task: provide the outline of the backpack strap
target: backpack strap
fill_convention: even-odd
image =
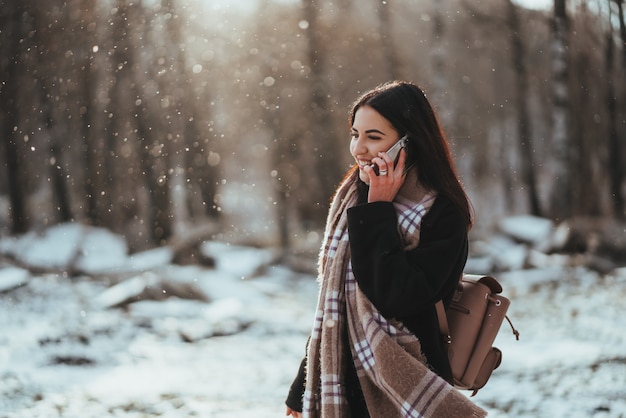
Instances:
[[[444,347],[447,354],[449,346],[451,343],[451,337],[448,323],[444,305],[442,300],[439,300],[435,305],[439,326],[440,332],[444,343]]]

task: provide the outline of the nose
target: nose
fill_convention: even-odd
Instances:
[[[352,153],[355,156],[365,154],[367,150],[367,148],[364,141],[362,135],[357,135],[359,136],[353,136],[351,141],[351,145]]]

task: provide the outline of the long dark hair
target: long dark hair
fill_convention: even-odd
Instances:
[[[408,139],[406,166],[416,165],[418,172],[418,180],[425,186],[449,198],[459,209],[465,217],[468,229],[472,227],[473,219],[471,205],[458,177],[449,146],[435,113],[421,88],[411,83],[402,81],[393,81],[378,86],[362,95],[354,104],[350,113],[350,126],[353,125],[356,112],[361,106],[370,106],[388,120],[398,132],[400,136],[407,135]]]

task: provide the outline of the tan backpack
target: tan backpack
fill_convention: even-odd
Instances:
[[[513,326],[506,313],[510,303],[509,299],[501,295],[502,287],[496,279],[490,276],[484,276],[464,274],[458,284],[456,292],[448,309],[444,310],[443,302],[439,301],[436,306],[440,329],[447,349],[453,380],[452,385],[459,389],[472,390],[474,395],[485,385],[492,373],[501,363],[502,355],[500,350],[492,346],[503,320],[507,319],[517,340],[519,340],[519,333]]]

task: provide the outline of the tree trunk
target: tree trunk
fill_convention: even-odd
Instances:
[[[614,51],[615,49],[612,30],[610,30],[606,38],[605,63],[605,73],[607,114],[609,127],[609,176],[612,207],[614,214],[619,218],[624,218],[624,201],[621,190],[623,175],[623,170],[621,164],[621,147],[619,135],[617,128],[617,94],[614,83],[613,67],[614,65]]]
[[[321,225],[325,218],[330,198],[341,177],[339,151],[332,128],[332,120],[329,114],[329,106],[324,79],[324,65],[326,61],[326,57],[321,38],[322,30],[319,26],[319,3],[315,0],[303,0],[304,18],[308,23],[307,36],[308,48],[307,52],[309,65],[311,69],[310,78],[311,93],[310,110],[311,117],[310,128],[306,130],[297,144],[302,178],[297,198],[302,219],[305,223]]]
[[[199,131],[196,125],[194,93],[190,85],[190,81],[186,73],[185,63],[186,59],[185,49],[183,45],[182,20],[177,14],[174,0],[164,0],[164,8],[174,17],[167,19],[166,30],[170,53],[170,86],[168,86],[172,99],[174,110],[170,124],[175,154],[184,153],[177,158],[171,160],[174,166],[174,180],[183,183],[183,187],[170,187],[171,203],[175,221],[185,223],[193,217],[193,205],[195,186],[204,187],[202,183],[195,181],[199,179],[195,172],[194,165],[195,150],[199,144]],[[207,163],[199,167],[207,168],[202,173],[206,175],[211,171]],[[205,181],[211,179],[205,177]]]
[[[450,99],[450,82],[446,68],[446,61],[448,58],[446,54],[446,48],[444,44],[444,40],[446,28],[443,13],[445,2],[438,0],[433,0],[433,34],[431,54],[432,74],[432,82],[435,100],[434,101],[438,109],[438,114],[444,128],[452,126],[454,122],[452,101]]]
[[[82,143],[82,151],[85,174],[84,181],[84,188],[86,204],[86,215],[89,222],[94,225],[102,225],[102,216],[99,212],[98,197],[102,188],[101,174],[98,165],[100,158],[100,137],[92,134],[95,128],[96,114],[97,75],[94,68],[95,52],[91,40],[94,35],[97,22],[94,10],[97,6],[95,0],[82,0],[81,7],[81,35],[79,39],[82,63],[79,76],[81,105],[80,112],[80,128]]]
[[[19,126],[20,117],[17,100],[19,83],[18,79],[20,58],[21,53],[20,42],[22,38],[22,17],[24,9],[22,0],[6,0],[0,8],[0,57],[0,76],[4,82],[0,84],[0,133],[1,137],[0,144],[4,151],[9,192],[9,197],[11,212],[11,234],[20,234],[26,232],[29,226],[24,191],[24,179],[21,149],[19,145],[22,143],[13,127]]]
[[[156,81],[159,68],[150,65],[145,72],[139,64],[134,62],[134,57],[132,57],[131,74],[132,97],[136,101],[133,112],[135,116],[134,123],[137,128],[137,152],[142,182],[147,192],[148,204],[145,222],[150,243],[157,246],[165,244],[173,234],[172,219],[170,209],[169,176],[169,160],[166,127],[159,118],[158,96],[154,98],[145,96],[141,88],[149,78]],[[130,19],[135,25],[136,37],[130,41],[130,48],[134,51],[140,50],[137,36],[144,39],[148,39],[142,4],[141,0],[129,8]],[[167,89],[164,85],[163,90],[166,95]],[[162,12],[167,13],[168,9]]]
[[[45,11],[32,4],[29,10],[33,17],[33,24],[34,28],[33,41],[40,50],[36,58],[36,64],[43,75],[37,81],[39,97],[40,110],[49,148],[48,163],[50,184],[54,204],[52,209],[57,211],[57,220],[61,222],[70,222],[73,218],[70,202],[69,188],[67,182],[68,177],[65,168],[65,157],[61,148],[63,141],[63,120],[60,116],[60,112],[54,98],[60,98],[65,94],[60,91],[57,75],[62,71],[57,63],[59,52],[63,48],[64,40],[57,30],[57,25],[62,26],[62,22],[51,22]]]
[[[605,78],[606,85],[608,121],[609,125],[609,166],[610,192],[613,212],[616,217],[621,219],[626,218],[624,197],[622,191],[622,186],[624,178],[623,159],[623,149],[621,140],[618,129],[618,92],[616,88],[616,78],[613,72],[615,51],[612,29],[607,33],[605,59],[606,63]],[[618,9],[618,17],[620,28],[620,34],[622,50],[622,75],[626,73],[626,24],[624,20],[623,4],[623,0],[609,0],[609,11],[611,1],[616,2]],[[623,78],[621,83],[626,86]],[[626,91],[621,96],[625,97]],[[613,28],[610,23],[608,27]]]
[[[70,204],[70,195],[66,179],[68,178],[65,168],[64,170],[63,154],[58,143],[59,137],[51,137],[50,152],[52,164],[50,164],[50,177],[53,197],[57,204],[56,209],[58,213],[58,221],[62,223],[73,221],[73,217]],[[51,127],[51,135],[57,135],[57,128]]]
[[[569,27],[566,10],[566,0],[554,0],[554,14],[552,22],[552,69],[553,85],[552,96],[553,100],[552,121],[552,149],[553,157],[550,163],[552,167],[554,180],[550,193],[550,216],[556,220],[562,220],[572,215],[572,165],[570,151],[572,145],[569,133],[569,116],[570,98],[568,85],[569,67],[568,57],[569,39]]]
[[[623,5],[624,5],[624,0],[614,0],[618,7],[618,18],[620,30],[620,36],[622,48],[622,66],[625,71],[626,69],[626,24]]]
[[[537,189],[537,181],[535,175],[535,165],[533,155],[533,150],[531,120],[528,113],[527,93],[528,89],[528,74],[525,63],[525,48],[520,26],[517,6],[510,0],[506,0],[508,11],[508,26],[510,30],[511,50],[512,65],[515,73],[515,94],[516,108],[518,113],[517,122],[517,129],[521,155],[521,175],[526,187],[528,194],[527,196],[530,207],[531,214],[538,216],[542,216]]]
[[[117,232],[122,232],[125,228],[123,220],[125,209],[124,193],[122,189],[131,183],[121,181],[127,176],[122,167],[122,160],[119,150],[126,135],[124,121],[129,112],[126,106],[125,96],[132,81],[130,80],[131,54],[129,43],[129,34],[128,9],[127,0],[115,0],[115,12],[110,18],[110,42],[107,46],[109,58],[107,71],[109,79],[108,100],[106,107],[106,113],[108,117],[105,122],[103,162],[102,166],[104,185],[103,193],[98,197],[99,205],[102,209],[103,225]]]
[[[391,2],[380,2],[377,7],[377,11],[379,23],[379,31],[381,35],[381,45],[387,69],[387,78],[391,80],[400,79],[399,61],[394,43],[392,34],[393,24],[391,23],[390,12]]]
[[[215,202],[215,198],[218,192],[217,188],[218,180],[218,169],[210,163],[210,142],[208,138],[202,138],[201,122],[210,118],[210,110],[205,111],[201,117],[199,110],[201,107],[197,101],[193,101],[190,106],[187,107],[193,116],[185,123],[184,134],[184,139],[186,146],[189,150],[186,154],[185,164],[188,178],[187,191],[187,203],[189,212],[193,219],[197,214],[203,217],[218,218],[220,213],[217,209]],[[197,207],[199,202],[202,206],[202,211],[193,211]],[[192,94],[190,87],[188,95]]]
[[[184,63],[185,59],[183,45],[182,47],[181,20],[175,9],[174,0],[161,0],[162,14],[166,17],[164,49],[168,53],[164,58],[166,75],[161,77],[163,81],[162,88],[168,100],[168,115],[163,126],[165,134],[160,140],[164,151],[159,156],[162,168],[158,174],[160,179],[157,194],[160,210],[158,214],[158,224],[156,237],[163,242],[167,241],[174,232],[176,221],[182,221],[189,217],[186,212],[185,198],[178,199],[174,192],[173,186],[174,176],[186,176],[185,170],[181,166],[186,159],[178,153],[184,151],[183,143],[184,121],[187,112],[182,95],[185,73]]]

